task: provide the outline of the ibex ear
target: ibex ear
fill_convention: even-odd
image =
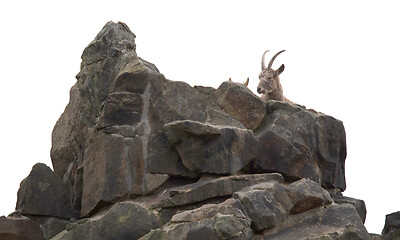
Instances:
[[[282,64],[275,72],[276,75],[278,76],[283,72],[285,68],[284,64]]]

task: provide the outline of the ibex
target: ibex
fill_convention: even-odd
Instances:
[[[262,65],[262,70],[259,76],[260,81],[257,88],[257,93],[261,94],[261,98],[265,101],[272,100],[283,101],[287,102],[292,103],[291,101],[286,98],[283,94],[283,90],[280,82],[279,75],[283,72],[285,68],[284,63],[276,70],[272,70],[272,65],[276,57],[280,54],[286,50],[283,50],[275,54],[270,61],[267,68],[265,65],[265,54],[270,50],[266,50],[262,56],[262,60],[261,67]]]
[[[242,84],[247,87],[249,83],[249,77],[247,77],[247,80]],[[230,77],[229,80],[230,81],[232,81]]]

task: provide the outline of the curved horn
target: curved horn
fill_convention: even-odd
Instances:
[[[286,50],[283,50],[279,52],[274,55],[270,61],[267,69],[270,70],[275,59],[278,55],[285,51]]]
[[[265,62],[265,55],[268,51],[269,53],[269,50],[267,50],[263,53],[262,60],[261,66],[262,64],[261,68],[262,66],[262,70],[265,70],[266,69]]]

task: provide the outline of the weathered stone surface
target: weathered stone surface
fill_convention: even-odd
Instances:
[[[265,231],[254,238],[254,239],[277,240],[289,240],[294,239],[298,240],[315,239],[349,239],[366,240],[371,239],[368,233],[362,223],[355,208],[349,204],[342,204],[338,205],[334,204],[327,207],[316,208],[303,213],[291,215],[279,226]]]
[[[65,230],[68,224],[72,224],[70,220],[62,219],[52,217],[34,216],[29,216],[30,221],[31,220],[35,223],[39,225],[43,235],[44,239],[50,239],[58,234],[64,230]]]
[[[289,177],[300,178],[308,178],[316,182],[321,183],[323,187],[330,188],[340,188],[343,192],[346,187],[344,173],[344,162],[346,155],[346,144],[344,128],[342,122],[331,117],[311,110],[306,110],[296,105],[274,101],[267,101],[267,115],[255,132],[260,143],[258,155],[254,163],[255,168],[260,168],[266,171],[277,171]]]
[[[88,131],[88,126],[89,122],[85,120],[84,113],[81,109],[84,103],[84,100],[80,94],[78,84],[75,84],[70,91],[70,100],[63,113],[58,120],[54,127],[52,134],[52,139],[51,156],[53,168],[56,173],[61,176],[64,176],[69,166],[73,161],[78,159],[82,160],[82,153],[86,146]]]
[[[302,179],[284,187],[293,204],[293,206],[290,211],[290,213],[295,214],[307,211],[317,207],[323,206],[332,203],[333,201],[329,193],[315,182],[308,179]]]
[[[140,101],[136,95],[133,98],[129,95],[120,94],[112,89],[120,90],[120,86],[126,83],[121,79],[115,87],[114,81],[118,75],[121,69],[125,69],[127,63],[134,64],[140,69],[148,69],[153,72],[157,72],[156,68],[136,56],[135,49],[134,34],[129,30],[125,24],[119,23],[108,22],[102,30],[83,52],[82,57],[81,71],[77,76],[77,83],[72,87],[70,95],[70,101],[54,128],[52,136],[52,145],[51,156],[55,172],[64,177],[64,181],[68,184],[74,217],[80,217],[82,193],[85,184],[83,181],[83,164],[85,157],[86,150],[96,137],[97,129],[102,129],[106,126],[110,125],[115,121],[129,121],[125,119],[121,120],[111,114],[112,113],[119,116],[132,114],[130,110],[136,110],[135,101]],[[119,99],[129,103],[128,106],[123,106],[116,112],[110,109]],[[115,93],[110,97],[107,96],[111,93]]]
[[[170,222],[173,223],[188,222],[192,222],[199,221],[207,219],[214,217],[218,213],[225,215],[232,215],[240,219],[246,219],[246,216],[244,215],[241,203],[237,200],[231,198],[220,204],[207,204],[195,209],[176,213],[172,218]]]
[[[142,240],[206,240],[231,239],[234,240],[248,240],[252,239],[253,234],[250,228],[250,222],[245,218],[238,217],[230,214],[225,214],[217,213],[212,217],[204,220],[191,222],[181,222],[168,224],[159,229],[154,230],[139,239]]]
[[[346,139],[345,130],[342,122],[330,116],[325,115],[321,115],[316,118],[314,129],[317,141],[316,144],[316,155],[319,156],[318,161],[321,170],[322,178],[322,186],[328,188],[340,188],[343,192],[346,188],[345,173],[345,161],[347,153],[346,146]]]
[[[170,81],[162,78],[155,78],[151,80],[149,108],[149,123],[152,130],[149,136],[148,143],[148,172],[166,174],[176,176],[195,177],[199,174],[191,171],[183,165],[175,148],[171,142],[169,142],[163,127],[166,124],[177,120],[186,119],[202,122],[207,120],[206,110],[207,106],[207,102],[199,92],[195,90],[186,83]]]
[[[242,84],[235,83],[231,81],[228,81],[221,84],[217,90],[218,98],[218,102],[221,107],[230,115],[235,119],[242,123],[245,127],[252,130],[256,129],[266,115],[265,104],[262,100],[246,87]]]
[[[81,207],[83,187],[83,164],[82,159],[78,158],[77,158],[72,162],[71,162],[67,169],[67,172],[64,174],[63,181],[66,185],[69,193],[69,197],[71,209],[71,212],[72,218],[77,219],[81,217]]]
[[[378,234],[370,234],[371,240],[382,240],[382,236]]]
[[[49,168],[49,167],[42,163],[36,163],[33,167],[29,175],[21,183],[18,191],[18,195],[16,207],[17,211],[24,215],[34,215],[51,216],[69,219],[71,216],[71,212],[68,193],[66,188],[60,177]]]
[[[95,209],[98,204],[102,202],[109,202],[114,199],[134,195],[144,194],[148,192],[145,188],[146,184],[143,168],[145,167],[142,153],[143,143],[141,137],[136,137],[128,141],[120,135],[114,134],[106,134],[100,132],[93,141],[86,151],[85,159],[83,164],[84,168],[83,181],[84,186],[82,200],[82,216],[86,216]]]
[[[158,218],[155,213],[134,202],[122,202],[117,204],[116,204],[107,211],[104,215],[86,219],[72,225],[62,232],[53,238],[53,240],[74,240],[78,239],[97,240],[126,240],[137,239],[147,233],[152,229],[157,229],[160,225]]]
[[[225,174],[234,174],[255,158],[257,143],[252,131],[238,128],[223,126],[218,126],[188,120],[176,121],[163,125],[170,142],[174,143],[183,164],[190,170],[195,172]]]
[[[246,213],[252,221],[252,228],[256,231],[274,227],[282,223],[287,216],[289,211],[293,206],[290,199],[285,190],[282,184],[275,182],[269,182],[267,183],[261,183],[244,190],[234,193],[233,197],[240,200]]]
[[[382,231],[382,239],[385,240],[391,240],[400,239],[400,211],[398,212],[396,212],[386,215],[385,225]]]
[[[12,217],[8,217],[2,216],[0,219],[0,240],[44,240],[42,233],[39,226],[31,221],[31,220],[25,217],[18,218]]]
[[[156,203],[154,207],[168,207],[179,206],[202,201],[213,198],[218,197],[228,196],[246,187],[257,184],[257,183],[273,181],[278,182],[283,182],[283,178],[280,174],[274,173],[269,174],[260,174],[242,175],[222,177],[216,179],[206,180],[166,190],[160,198],[160,202]]]
[[[334,202],[339,204],[348,203],[353,205],[356,209],[363,223],[365,223],[366,217],[367,212],[365,202],[362,200],[348,197],[344,196],[336,195],[331,195]]]
[[[138,123],[141,119],[143,111],[143,100],[140,94],[123,92],[114,92],[116,93],[111,93],[103,103],[101,107],[100,124],[104,127],[116,125],[133,125]]]

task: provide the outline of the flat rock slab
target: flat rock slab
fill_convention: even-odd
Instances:
[[[270,181],[282,183],[283,179],[282,175],[275,173],[269,173],[265,174],[237,175],[233,176],[221,177],[216,179],[200,181],[192,184],[185,185],[181,187],[172,188],[165,191],[160,197],[157,203],[152,206],[154,207],[163,207],[161,208],[180,206],[203,201],[209,199],[219,197],[228,196],[244,188],[263,182],[270,182]]]
[[[257,141],[254,136],[253,132],[249,130],[226,126],[219,126],[188,120],[176,121],[163,125],[169,140],[173,143],[184,165],[191,171],[205,173],[228,174],[233,174],[241,169],[256,157],[257,145]]]

